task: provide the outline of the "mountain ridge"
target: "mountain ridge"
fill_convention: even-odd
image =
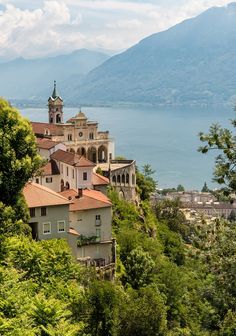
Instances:
[[[186,20],[162,32],[149,36],[119,55],[115,55],[98,67],[89,72],[78,86],[74,87],[72,91],[79,92],[76,96],[67,98],[70,100],[77,99],[83,104],[92,103],[96,104],[111,103],[139,103],[159,105],[166,104],[218,104],[227,103],[235,99],[236,89],[236,37],[236,3],[232,3],[225,7],[213,7],[194,18]]]

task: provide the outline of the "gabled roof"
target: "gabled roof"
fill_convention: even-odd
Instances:
[[[67,198],[72,202],[70,205],[70,211],[79,211],[95,209],[110,207],[112,206],[112,204],[108,197],[102,193],[101,192],[89,189],[84,189],[82,192],[82,196],[79,198],[75,197],[78,195],[78,191],[74,189],[70,189],[59,193],[63,196]]]
[[[51,159],[53,159],[57,161],[63,162],[69,165],[79,167],[94,167],[97,165],[87,159],[83,156],[80,156],[74,153],[69,152],[65,151],[58,149],[60,150],[58,150],[52,154],[51,155]]]
[[[58,142],[56,142],[46,138],[38,138],[36,139],[38,148],[43,149],[50,149],[54,147],[58,144],[60,143]]]
[[[62,128],[63,124],[55,124],[36,122],[31,122],[32,127],[33,131],[36,135],[44,136],[59,135],[63,135],[63,130]]]
[[[50,161],[46,163],[47,164],[43,166],[41,170],[43,175],[43,176],[56,175],[60,175],[60,171],[58,167],[56,162],[55,161],[51,159]]]
[[[108,185],[110,183],[108,178],[105,177],[99,174],[95,173],[93,173],[92,178],[92,184],[95,185]]]
[[[72,203],[69,200],[58,193],[55,192],[50,189],[35,183],[31,182],[24,187],[23,192],[27,204],[29,208],[39,207],[52,206],[64,205]]]

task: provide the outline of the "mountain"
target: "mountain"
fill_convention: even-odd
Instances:
[[[23,58],[18,58],[12,61],[5,63],[0,63],[0,95],[10,99],[12,98],[17,99],[46,99],[51,91],[53,83],[53,80],[57,80],[60,91],[60,94],[65,96],[68,91],[69,93],[70,84],[75,80],[77,84],[81,79],[84,76],[90,71],[101,64],[109,58],[109,56],[101,52],[91,51],[85,49],[81,49],[66,55],[37,59],[28,60]]]
[[[66,98],[71,100],[75,99],[83,104],[88,103],[136,103],[159,104],[215,104],[228,102],[236,99],[236,2],[224,7],[214,7],[193,18],[180,23],[166,31],[155,34],[146,38],[136,45],[124,52],[111,58],[97,68],[93,70],[83,79],[82,83],[73,88],[71,96]]]

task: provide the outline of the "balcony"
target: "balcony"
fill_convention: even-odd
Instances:
[[[86,236],[80,235],[80,236],[77,241],[77,246],[80,247],[82,246],[91,244],[100,243],[101,239],[100,237],[94,236]]]

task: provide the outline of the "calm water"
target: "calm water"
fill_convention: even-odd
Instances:
[[[138,166],[148,163],[155,169],[159,187],[176,187],[179,183],[190,189],[201,189],[206,180],[209,186],[213,186],[211,182],[214,160],[214,155],[204,155],[197,152],[200,142],[198,138],[199,131],[208,131],[209,127],[212,123],[217,122],[224,126],[229,127],[229,119],[233,118],[235,114],[231,107],[213,108],[149,108],[151,107],[143,108],[86,107],[83,110],[90,120],[97,120],[100,124],[100,130],[110,130],[111,136],[115,138],[116,150],[116,155],[136,159]],[[22,110],[23,115],[28,117],[31,121],[38,121],[47,122],[47,108],[43,109],[26,109]],[[78,113],[78,109],[72,108],[68,108],[64,110],[64,121]]]

